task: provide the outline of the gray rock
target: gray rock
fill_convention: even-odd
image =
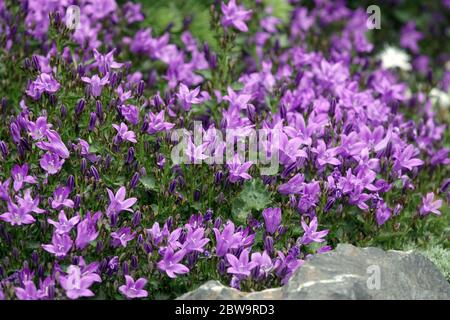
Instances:
[[[209,281],[195,290],[187,293],[177,299],[190,300],[212,299],[216,300],[233,299],[257,300],[280,299],[298,299],[302,300],[313,299],[378,299],[450,299],[450,285],[445,278],[432,262],[423,256],[412,252],[390,251],[386,252],[377,248],[359,248],[346,244],[341,244],[334,250],[330,252],[313,256],[293,275],[288,284],[281,288],[275,288],[257,292],[245,293],[223,285],[217,281]]]
[[[201,286],[197,289],[180,296],[177,300],[236,300],[240,299],[251,300],[278,299],[282,299],[281,292],[281,288],[268,289],[262,291],[246,293],[226,286],[217,281],[212,280],[207,282]]]

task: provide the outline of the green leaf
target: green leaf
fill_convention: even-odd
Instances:
[[[266,7],[271,7],[273,11],[273,16],[277,17],[283,21],[283,22],[287,22],[289,19],[292,8],[288,0],[264,0],[264,3]]]
[[[140,178],[140,181],[146,190],[150,190],[155,191],[158,189],[156,185],[155,178],[152,176],[148,175]]]
[[[271,193],[267,189],[265,185],[258,179],[254,179],[245,183],[243,189],[240,193],[234,200],[232,204],[233,215],[236,219],[242,223],[246,221],[248,215],[253,211],[260,211],[264,209],[271,204]]]

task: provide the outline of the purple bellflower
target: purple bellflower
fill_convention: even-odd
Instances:
[[[137,202],[137,198],[133,198],[125,199],[126,193],[126,188],[123,186],[121,186],[114,196],[114,193],[109,189],[107,189],[107,190],[109,197],[110,203],[108,207],[106,212],[109,218],[112,214],[118,214],[123,211],[127,211],[132,212],[134,211],[130,208]]]
[[[227,5],[222,1],[221,8],[223,15],[221,22],[225,28],[231,26],[235,27],[238,30],[242,32],[247,32],[248,28],[245,22],[251,19],[252,10],[247,10],[241,5],[236,5],[236,0],[230,0]]]
[[[134,279],[130,276],[125,274],[125,278],[126,284],[119,287],[119,291],[125,296],[129,299],[140,298],[144,298],[148,296],[148,292],[147,291],[143,289],[147,283],[147,280],[143,278],[139,278],[138,280],[134,281]]]
[[[277,230],[281,223],[281,209],[279,208],[267,208],[263,210],[262,214],[263,218],[264,218],[266,231],[270,234],[274,234]]]
[[[189,268],[179,262],[185,257],[186,251],[184,250],[180,250],[175,253],[171,247],[167,247],[164,251],[164,255],[162,260],[157,263],[158,269],[164,272],[171,278],[176,278],[178,274],[184,274],[189,272]]]

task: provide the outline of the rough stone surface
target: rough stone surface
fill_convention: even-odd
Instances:
[[[386,252],[377,248],[359,248],[346,244],[340,244],[334,251],[317,255],[308,260],[293,276],[286,286],[257,292],[245,293],[223,285],[217,281],[210,281],[201,286],[196,290],[189,292],[178,298],[182,300],[206,299],[211,300],[238,299],[298,299],[302,300],[313,299],[444,299],[450,300],[450,285],[431,261],[421,255],[412,252],[390,251]],[[376,278],[379,273],[378,290]]]

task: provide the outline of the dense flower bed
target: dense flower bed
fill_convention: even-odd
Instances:
[[[172,298],[208,280],[218,279],[242,290],[254,290],[281,285],[312,255],[328,251],[341,242],[401,249],[404,245],[449,244],[450,160],[449,156],[449,112],[450,58],[435,51],[425,54],[419,45],[434,35],[410,22],[401,25],[397,45],[377,42],[377,30],[368,30],[366,7],[357,8],[342,1],[316,1],[304,6],[296,1],[206,1],[199,15],[211,25],[204,44],[195,37],[195,14],[155,32],[145,8],[137,3],[118,3],[114,0],[50,1],[0,1],[0,94],[1,99],[0,154],[0,299],[151,298]],[[67,8],[73,3],[79,5],[81,16],[76,29],[71,30],[66,23]],[[444,0],[432,13],[449,17],[450,3]],[[257,132],[257,157],[252,149],[251,136]],[[228,144],[250,137],[246,144]],[[282,4],[283,12],[269,4]],[[275,163],[275,171],[265,169]]]

